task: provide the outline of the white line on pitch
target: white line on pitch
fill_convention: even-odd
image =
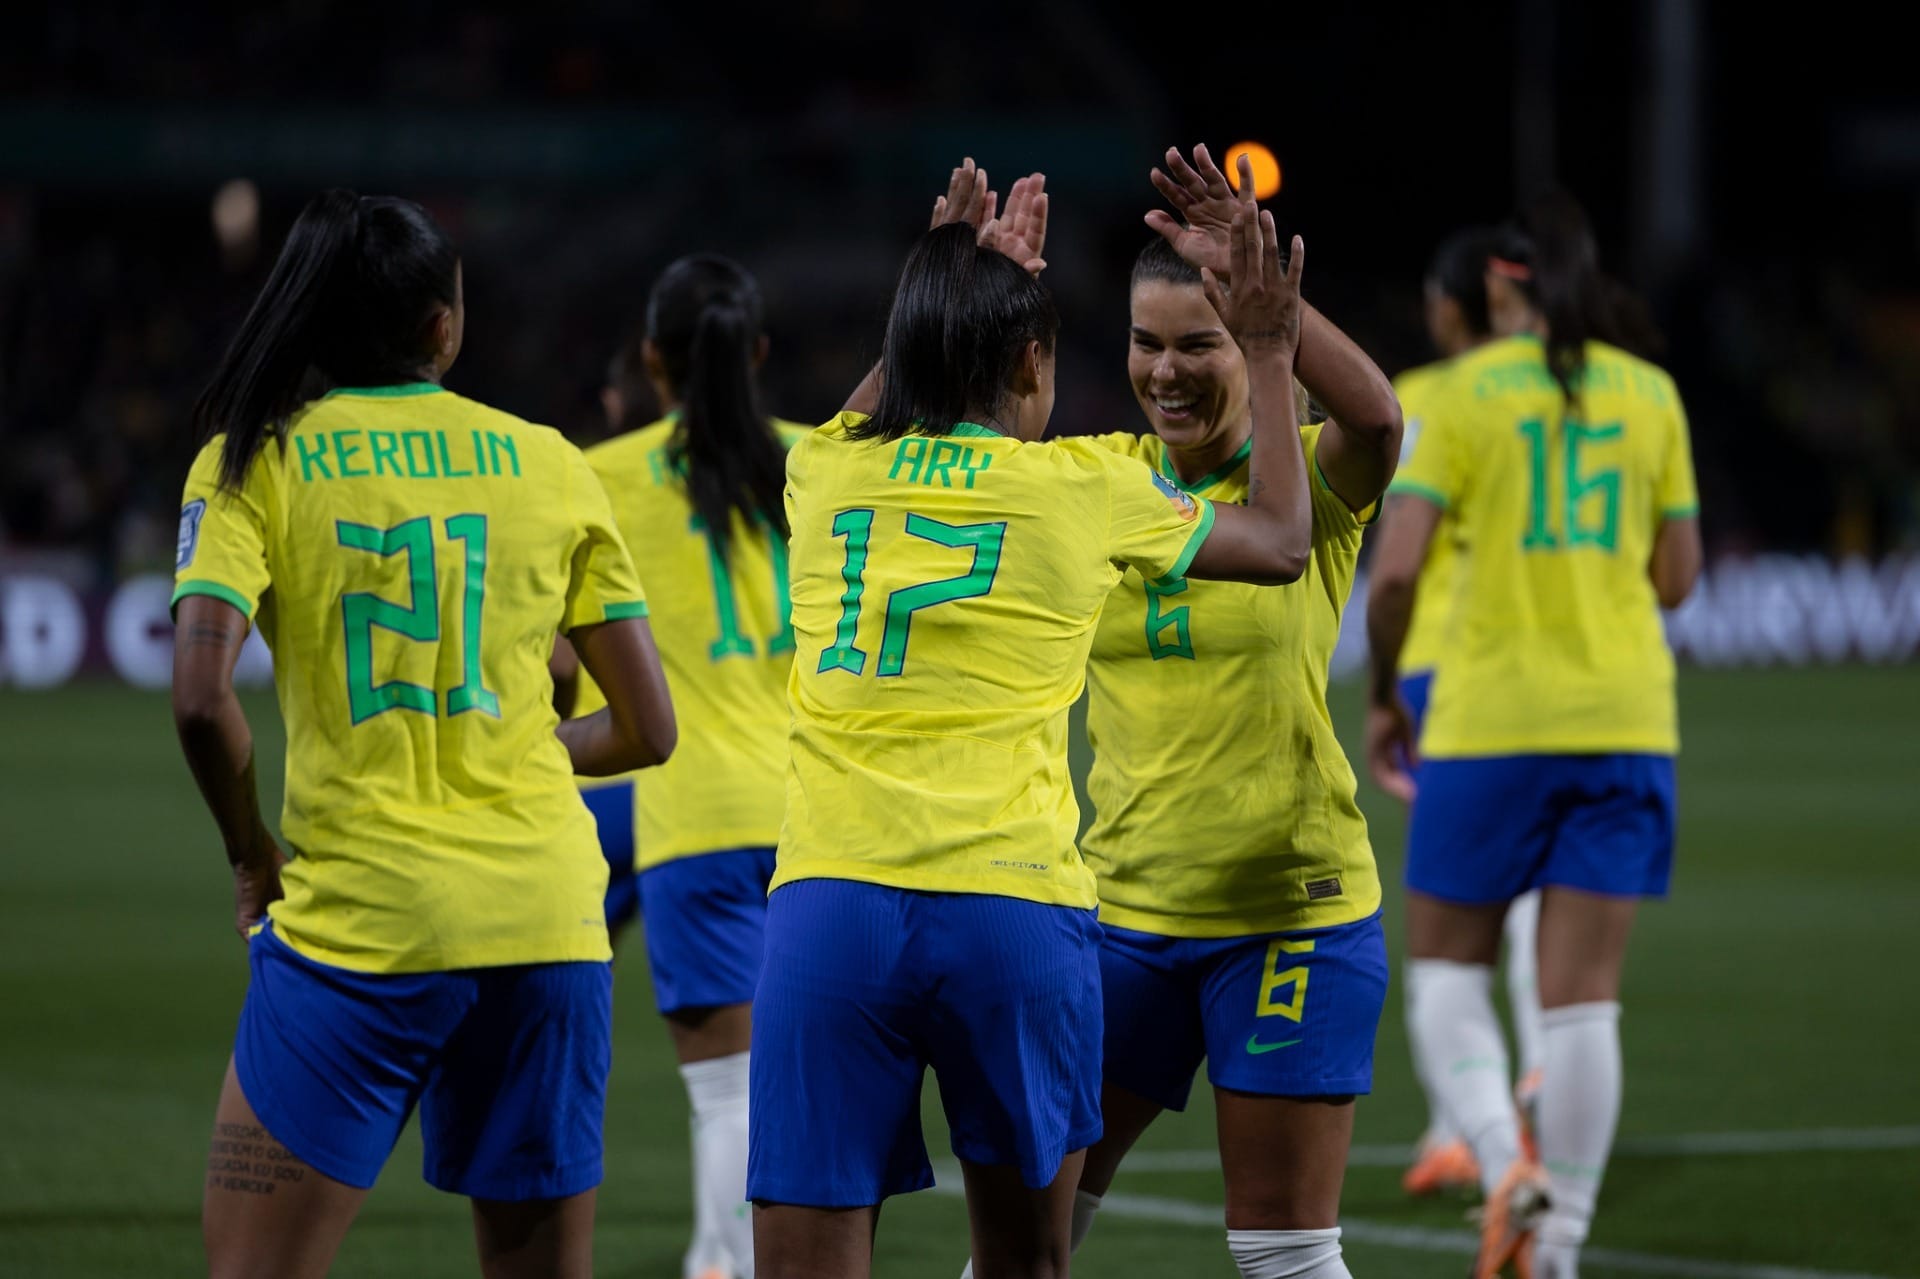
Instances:
[[[1615,1157],[1806,1153],[1824,1151],[1902,1150],[1920,1148],[1920,1125],[1874,1128],[1845,1128],[1655,1135],[1620,1138],[1613,1151]],[[1122,1172],[1212,1172],[1220,1166],[1217,1150],[1169,1151],[1146,1150],[1129,1153]],[[1348,1162],[1351,1167],[1398,1167],[1411,1161],[1410,1144],[1358,1144],[1351,1148]]]
[[[1588,1248],[1582,1249],[1582,1262],[1598,1268],[1683,1279],[1881,1279],[1885,1277],[1849,1272],[1815,1271],[1800,1268],[1676,1257],[1605,1248]],[[1396,1249],[1471,1256],[1477,1248],[1478,1236],[1470,1231],[1395,1225],[1343,1216],[1340,1223],[1345,1241]],[[1221,1206],[1160,1197],[1110,1193],[1102,1201],[1100,1215],[1221,1230],[1226,1227]],[[938,1165],[936,1192],[958,1197],[963,1193],[957,1166]]]

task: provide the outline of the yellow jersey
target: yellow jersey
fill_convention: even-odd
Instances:
[[[845,414],[793,446],[787,466],[795,659],[788,693],[793,716],[786,810],[773,886],[805,878],[847,879],[912,890],[984,893],[1086,909],[1096,906],[1095,880],[1074,846],[1079,817],[1067,765],[1067,715],[1083,686],[1088,653],[1102,606],[1128,564],[1150,577],[1181,576],[1213,525],[1213,506],[1167,485],[1142,464],[1081,438],[1028,443],[967,423],[942,438],[914,434],[895,441],[853,441]]]
[[[1154,580],[1131,569],[1108,597],[1092,647],[1087,727],[1095,759],[1087,785],[1097,813],[1081,847],[1098,878],[1101,922],[1162,936],[1216,938],[1331,926],[1365,918],[1378,910],[1382,896],[1365,820],[1356,803],[1356,778],[1336,735],[1326,703],[1327,672],[1356,570],[1363,528],[1378,504],[1357,515],[1328,487],[1313,460],[1322,425],[1300,431],[1311,470],[1312,556],[1303,578],[1278,588],[1171,577]],[[1245,503],[1250,441],[1221,469],[1189,486],[1180,483],[1157,435],[1098,436],[1100,444],[1148,463],[1172,483],[1216,503]]]
[[[608,872],[556,727],[547,659],[555,632],[645,614],[645,600],[599,482],[578,450],[557,434],[426,383],[337,391],[303,408],[257,456],[237,491],[218,487],[222,436],[203,448],[186,483],[173,600],[200,593],[227,601],[256,623],[275,658],[275,686],[288,737],[282,836],[293,859],[281,872],[286,897],[269,908],[277,936],[312,960],[366,972],[405,972],[610,958],[602,904]]]
[[[634,774],[636,868],[644,869],[688,855],[744,847],[773,847],[778,839],[785,794],[788,718],[786,686],[795,646],[788,601],[787,543],[735,514],[724,564],[691,504],[666,452],[675,423],[668,418],[594,446],[585,455],[606,489],[616,523],[650,589],[651,622],[680,728],[680,744],[666,764]],[[583,670],[575,714],[585,714],[605,704],[604,695]],[[789,448],[807,429],[776,421],[780,441]]]
[[[1415,604],[1399,661],[1399,670],[1406,675],[1432,671],[1439,665],[1447,629],[1458,549],[1452,518],[1444,512],[1436,528],[1419,575]],[[1429,399],[1443,383],[1452,361],[1440,361],[1405,371],[1393,380],[1394,389],[1402,407],[1405,426],[1401,455],[1403,462],[1411,456],[1425,420]]]
[[[1671,377],[1660,368],[1603,343],[1589,343],[1577,411],[1570,412],[1537,338],[1522,336],[1497,341],[1459,358],[1431,399],[1417,445],[1390,488],[1435,502],[1454,520],[1463,549],[1442,669],[1434,683],[1420,748],[1434,758],[1534,753],[1673,753],[1678,745],[1673,663],[1647,567],[1661,522],[1698,513],[1685,413]]]

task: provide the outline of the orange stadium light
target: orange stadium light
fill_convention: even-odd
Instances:
[[[1273,151],[1260,143],[1248,141],[1235,144],[1227,151],[1225,167],[1227,175],[1237,188],[1239,179],[1238,172],[1239,158],[1244,155],[1250,159],[1253,178],[1255,199],[1269,199],[1280,191],[1282,184],[1282,170]]]

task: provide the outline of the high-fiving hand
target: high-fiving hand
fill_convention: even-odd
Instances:
[[[1228,233],[1228,279],[1224,282],[1210,265],[1201,267],[1202,284],[1207,298],[1247,358],[1278,353],[1291,357],[1298,347],[1301,313],[1300,282],[1304,267],[1304,244],[1300,237],[1294,236],[1288,261],[1283,265],[1280,258],[1277,229],[1271,212],[1258,210],[1250,202],[1238,208]]]
[[[1225,280],[1229,272],[1234,218],[1243,210],[1257,210],[1251,164],[1244,154],[1239,160],[1239,180],[1237,192],[1211,158],[1204,144],[1195,147],[1190,165],[1175,147],[1166,152],[1166,170],[1154,169],[1150,176],[1154,185],[1181,216],[1177,218],[1164,210],[1153,210],[1144,215],[1148,225],[1167,240],[1177,253],[1194,267],[1209,269]]]
[[[934,227],[961,221],[975,228],[980,246],[999,252],[1036,276],[1046,265],[1043,254],[1047,229],[1048,205],[1044,175],[1037,172],[1017,180],[1009,192],[1004,212],[1000,210],[998,193],[990,188],[986,172],[969,157],[951,173],[948,191],[936,199],[930,226]]]

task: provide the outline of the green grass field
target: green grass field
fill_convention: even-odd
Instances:
[[[1920,671],[1689,674],[1683,681],[1682,840],[1673,899],[1643,916],[1625,992],[1626,1099],[1622,1143],[1605,1188],[1588,1273],[1807,1279],[1808,1272],[1920,1277],[1920,847],[1915,833],[1920,811]],[[173,1276],[199,1271],[198,1202],[208,1125],[247,975],[219,847],[174,745],[164,696],[85,685],[46,695],[0,692],[0,1277]],[[603,1277],[673,1279],[689,1223],[683,1097],[635,948],[622,959],[597,1258]],[[1411,1140],[1423,1119],[1405,1053],[1397,989],[1380,1030],[1376,1093],[1360,1105],[1357,1140],[1369,1158],[1347,1178],[1348,1262],[1359,1276],[1459,1276],[1462,1204],[1406,1202],[1378,1146]],[[1208,1170],[1125,1172],[1076,1268],[1085,1275],[1232,1276],[1220,1226],[1218,1173]],[[370,1199],[335,1273],[417,1279],[474,1274],[466,1205],[424,1187],[411,1134]],[[966,1255],[961,1201],[935,1192],[892,1202],[882,1216],[877,1274],[952,1279]],[[1164,1155],[1212,1148],[1211,1108],[1202,1103],[1150,1131],[1140,1150]],[[1676,1135],[1778,1133],[1783,1150],[1716,1154],[1674,1149]],[[1364,798],[1388,881],[1398,881],[1401,814],[1371,791]],[[251,699],[265,777],[277,777],[277,718],[269,699]],[[1335,701],[1341,728],[1356,737],[1359,707],[1350,686]],[[946,1150],[929,1088],[930,1147]],[[1808,1149],[1823,1140],[1882,1149]]]

